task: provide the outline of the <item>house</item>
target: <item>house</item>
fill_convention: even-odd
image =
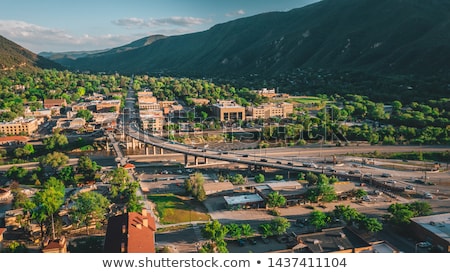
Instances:
[[[142,209],[142,213],[134,212],[126,212],[122,214],[110,217],[108,220],[107,229],[105,238],[104,249],[105,253],[156,253],[155,244],[155,238],[156,226],[154,218],[149,214],[146,209]]]
[[[7,145],[16,144],[25,144],[29,141],[29,137],[23,136],[6,136],[4,137],[0,137],[0,145],[2,145],[9,144]]]
[[[44,107],[46,109],[52,109],[57,108],[59,109],[63,107],[67,106],[67,103],[65,99],[44,99],[44,103],[43,101]]]
[[[67,253],[67,242],[64,236],[60,237],[62,238],[51,240],[49,240],[44,243],[44,247],[42,248],[42,252],[45,253]]]

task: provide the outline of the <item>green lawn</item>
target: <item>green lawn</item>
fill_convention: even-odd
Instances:
[[[196,201],[184,196],[180,196],[172,194],[151,194],[153,195],[148,195],[148,199],[152,201],[156,206],[157,214],[162,224],[171,224],[188,222],[193,221],[206,221],[211,220],[209,216],[206,212],[203,206],[200,202]]]

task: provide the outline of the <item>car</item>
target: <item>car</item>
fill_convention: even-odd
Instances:
[[[391,184],[395,184],[398,182],[396,180],[390,179],[386,181],[387,183]]]
[[[277,164],[282,164],[282,162],[280,161],[276,161]]]
[[[289,162],[286,164],[292,166],[294,164],[291,162]]]
[[[381,177],[389,178],[387,177],[392,177],[392,175],[388,173],[383,173],[382,172]]]
[[[404,188],[407,190],[415,190],[415,187],[411,186],[412,185],[408,185]]]
[[[430,242],[426,241],[422,242],[417,243],[417,246],[423,248],[431,247],[432,245]]]
[[[249,157],[249,155],[248,154],[244,154],[244,155],[241,156],[243,157]]]
[[[434,198],[432,194],[427,192],[428,193],[424,193],[424,198],[427,199],[433,199]]]
[[[259,160],[262,162],[268,162],[268,160],[263,158]]]

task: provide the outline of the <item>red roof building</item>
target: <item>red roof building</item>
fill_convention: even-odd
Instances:
[[[115,216],[109,218],[107,228],[105,239],[104,250],[105,253],[156,253],[155,244],[155,238],[156,226],[154,218],[148,214],[146,209],[143,209],[142,213],[130,212]]]
[[[66,237],[60,237],[62,238],[51,240],[49,240],[44,246],[42,250],[43,253],[67,253],[67,242],[65,238]]]

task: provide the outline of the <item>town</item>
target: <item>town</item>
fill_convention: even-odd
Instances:
[[[0,196],[1,220],[0,235],[2,251],[7,252],[239,252],[346,252],[449,252],[450,242],[443,234],[448,234],[449,218],[448,147],[439,145],[391,145],[399,139],[389,135],[384,136],[384,143],[376,143],[372,135],[384,133],[391,125],[383,125],[379,116],[396,111],[413,111],[401,108],[398,101],[394,105],[366,104],[375,106],[372,120],[358,118],[352,103],[317,97],[294,97],[274,89],[244,90],[237,96],[220,99],[209,99],[201,96],[167,100],[168,93],[159,93],[157,79],[142,78],[137,76],[106,92],[93,92],[79,86],[69,99],[62,98],[35,100],[22,106],[19,116],[10,110],[2,112],[3,117],[15,116],[0,124],[3,163]],[[350,128],[370,128],[374,128],[368,139],[357,138]],[[404,157],[386,158],[389,154],[397,154]],[[433,160],[424,160],[424,155],[432,155]],[[27,87],[18,85],[16,89],[26,91]],[[405,228],[409,231],[400,235],[398,231]],[[354,118],[348,118],[352,107]],[[213,83],[201,82],[205,87]]]

